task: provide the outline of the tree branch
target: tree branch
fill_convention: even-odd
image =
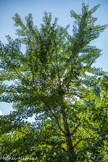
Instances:
[[[74,149],[81,141],[85,140],[88,140],[90,138],[85,138],[81,139],[77,142],[76,143],[74,146]]]
[[[52,110],[51,109],[49,105],[47,105],[44,101],[44,103],[47,107],[50,112],[54,118],[56,122],[58,127],[64,135],[65,136],[66,135],[65,131],[61,128],[58,120],[56,116]]]
[[[90,136],[94,137],[93,136],[83,125],[82,128],[83,126],[83,130],[84,128],[86,132],[90,134]]]
[[[37,93],[40,100],[44,103],[54,118],[58,127],[60,130],[64,135],[65,136],[66,135],[65,131],[61,128],[58,120],[56,116],[52,110],[51,110],[50,106],[46,104],[46,103],[40,95],[39,92],[37,92],[37,89],[31,85],[30,85],[36,92]],[[17,71],[14,67],[14,69],[15,71],[19,77],[27,82],[28,81],[23,78],[22,77]]]
[[[65,135],[63,134],[54,134],[51,136],[61,136],[65,137]]]
[[[67,152],[64,148],[60,148],[64,151],[62,152]]]
[[[70,133],[71,136],[75,135],[74,134],[81,124],[80,122],[75,128],[72,133]]]

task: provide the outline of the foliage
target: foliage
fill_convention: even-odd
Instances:
[[[101,55],[101,50],[95,47],[90,45],[91,41],[99,37],[100,33],[104,31],[107,25],[94,25],[97,19],[91,15],[98,9],[99,5],[89,10],[89,6],[82,3],[82,13],[78,15],[72,9],[70,13],[75,20],[73,27],[73,33],[71,36],[68,31],[69,26],[65,27],[66,28],[57,25],[57,17],[52,23],[52,17],[51,13],[45,13],[43,19],[40,29],[33,24],[32,14],[29,14],[26,18],[26,24],[23,23],[19,15],[15,14],[13,18],[16,27],[18,27],[16,31],[18,38],[14,40],[9,36],[7,36],[8,44],[0,43],[0,101],[2,102],[13,103],[14,111],[7,115],[1,115],[0,120],[1,138],[0,136],[1,147],[0,156],[13,157],[17,159],[16,161],[24,161],[23,160],[18,160],[18,157],[24,157],[35,158],[39,161],[62,161],[71,162],[90,161],[88,162],[96,161],[105,162],[108,160],[107,151],[108,153],[107,147],[108,131],[107,127],[108,121],[107,122],[108,112],[108,78],[106,73],[101,69],[93,67],[93,64],[97,58]],[[31,124],[24,120],[31,116],[35,115],[35,122]],[[27,50],[23,53],[21,49],[24,44]],[[11,81],[11,85],[6,84],[6,81]]]

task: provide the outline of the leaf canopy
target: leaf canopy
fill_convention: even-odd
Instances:
[[[37,158],[37,161],[67,161],[71,162],[90,161],[100,161],[104,162],[108,160],[107,151],[107,141],[108,131],[107,126],[108,108],[107,110],[108,102],[108,78],[107,73],[100,68],[95,68],[93,65],[97,58],[101,56],[101,50],[91,45],[91,41],[99,37],[106,27],[106,25],[94,25],[97,19],[91,15],[98,9],[99,5],[89,10],[89,6],[82,3],[82,13],[79,15],[72,10],[70,12],[71,17],[75,19],[73,26],[73,33],[72,35],[68,32],[69,24],[65,28],[57,24],[57,19],[56,17],[52,23],[52,14],[46,12],[44,13],[43,22],[40,27],[34,26],[32,14],[30,14],[25,18],[26,24],[23,23],[19,14],[14,15],[13,19],[17,28],[16,33],[19,37],[14,40],[9,36],[7,36],[8,43],[4,44],[0,41],[0,101],[2,102],[13,103],[13,107],[14,111],[7,115],[0,116],[0,123],[1,135],[0,139],[1,145],[0,156],[13,157],[18,158],[19,156],[33,158]],[[35,122],[31,124],[24,120],[35,115]],[[24,45],[26,49],[24,53],[20,48]],[[10,85],[6,84],[6,80],[13,83]]]

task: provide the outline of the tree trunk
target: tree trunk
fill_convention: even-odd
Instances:
[[[61,111],[63,119],[64,126],[64,130],[66,134],[66,138],[65,136],[66,140],[67,150],[69,161],[70,162],[76,162],[76,156],[74,151],[74,147],[73,147],[70,133],[69,126],[67,120],[65,111],[65,107],[63,105],[61,108]]]
[[[68,155],[67,153],[69,160],[69,162],[76,162],[76,155],[73,147],[72,144],[71,136],[69,134],[66,138],[67,151]]]

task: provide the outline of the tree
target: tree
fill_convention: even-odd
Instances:
[[[19,27],[16,31],[18,38],[14,40],[9,36],[7,36],[8,44],[0,43],[0,86],[1,92],[0,101],[3,102],[13,103],[13,107],[15,110],[8,115],[1,116],[0,120],[1,122],[0,126],[1,130],[1,149],[2,147],[1,155],[12,156],[18,158],[18,156],[28,157],[36,157],[38,161],[67,161],[71,162],[82,161],[104,161],[108,158],[106,153],[107,137],[107,123],[106,119],[107,115],[107,108],[106,101],[103,101],[103,95],[107,96],[106,91],[101,89],[105,86],[103,77],[107,78],[107,74],[100,69],[92,66],[95,61],[101,54],[101,50],[95,47],[90,45],[91,41],[99,37],[100,33],[104,31],[107,25],[94,25],[97,19],[91,15],[98,9],[99,5],[96,6],[89,10],[89,6],[82,3],[82,13],[78,15],[72,9],[70,13],[75,20],[73,27],[73,35],[70,35],[68,31],[68,26],[65,28],[57,25],[57,19],[56,17],[53,23],[51,13],[44,13],[43,22],[39,30],[33,23],[32,13],[26,17],[26,24],[23,23],[19,15],[15,14],[13,18],[16,27]],[[32,117],[35,113],[36,122],[31,124],[25,121],[28,117]],[[10,152],[7,153],[6,141],[10,142]],[[22,45],[25,45],[26,49],[24,54],[21,49]],[[5,81],[12,81],[13,84],[9,86]]]

